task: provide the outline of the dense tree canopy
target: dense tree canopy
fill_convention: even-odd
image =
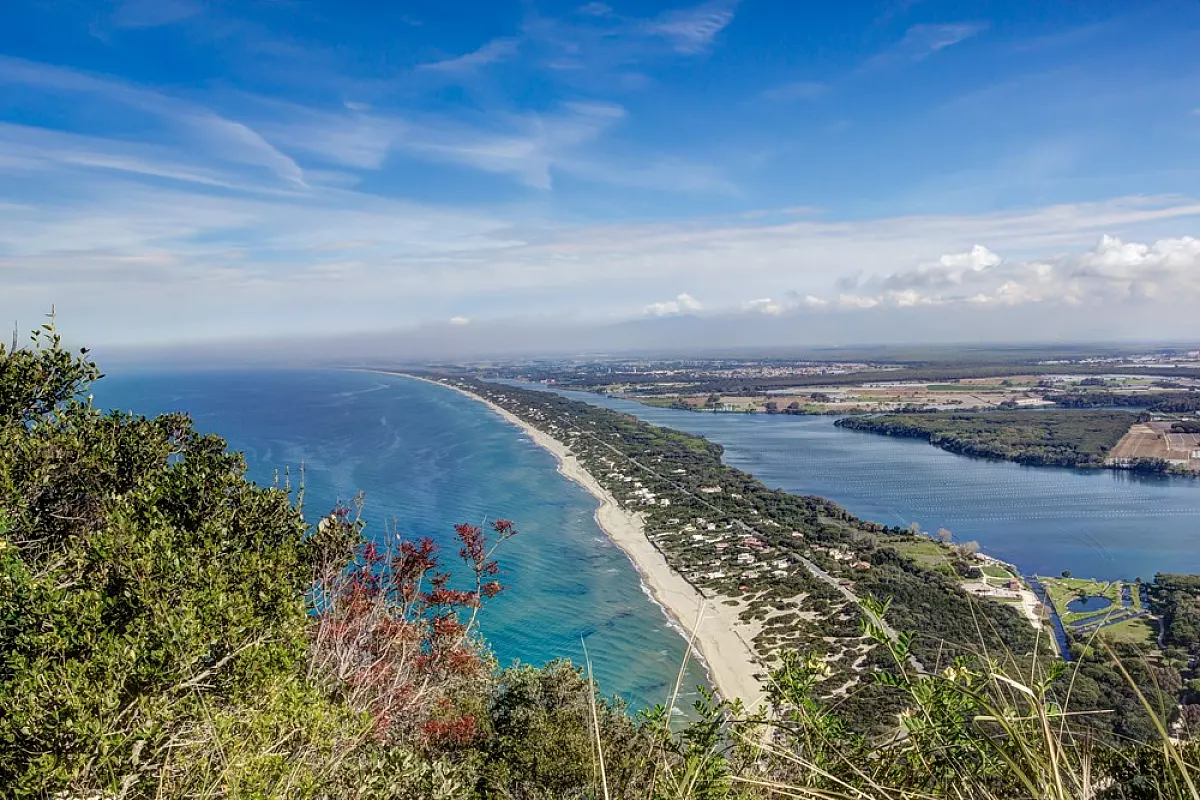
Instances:
[[[984,411],[980,412],[931,413],[843,418],[835,423],[842,427],[900,437],[921,438],[940,448],[960,454],[1009,460],[1028,465],[1082,467],[1103,467],[1105,457],[1137,419],[1133,414],[1113,411],[1055,411],[1023,412]]]

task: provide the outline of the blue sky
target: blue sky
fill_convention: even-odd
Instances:
[[[1200,55],[1200,6],[1190,2],[938,2],[820,3],[753,0],[705,2],[388,2],[148,0],[9,0],[0,16],[0,315],[30,323],[53,302],[69,332],[103,345],[412,328],[485,342],[513,324],[551,330],[681,315],[745,320],[771,340],[845,329],[860,339],[885,338],[899,309],[919,332],[948,337],[943,321],[988,318],[992,329],[1042,337],[1182,335],[1200,296]]]

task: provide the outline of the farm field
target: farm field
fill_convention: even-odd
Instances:
[[[1114,461],[1149,459],[1165,460],[1178,467],[1200,472],[1200,434],[1175,432],[1171,421],[1151,421],[1134,425],[1110,452],[1109,458]]]

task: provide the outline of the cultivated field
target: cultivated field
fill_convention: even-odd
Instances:
[[[1159,459],[1166,460],[1177,466],[1181,466],[1200,472],[1200,434],[1172,432],[1172,421],[1152,421],[1134,425],[1130,430],[1112,450],[1109,456],[1112,460],[1139,459]]]

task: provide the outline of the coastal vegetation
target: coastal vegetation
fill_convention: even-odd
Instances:
[[[1162,641],[1168,657],[1176,661],[1194,667],[1200,665],[1200,576],[1162,573],[1157,575],[1151,588],[1150,599],[1155,610],[1160,613],[1163,621],[1163,632]],[[1200,683],[1195,688],[1200,699]]]
[[[1149,412],[1170,414],[1200,411],[1200,392],[1185,391],[1137,392],[1125,392],[1102,390],[1082,392],[1078,391],[1065,393],[1051,397],[1055,404],[1067,408],[1135,407],[1144,409]]]
[[[216,436],[197,433],[182,413],[150,419],[93,409],[88,389],[100,374],[84,353],[68,353],[50,327],[25,348],[0,349],[0,792],[14,798],[353,798],[365,800],[624,798],[731,800],[788,797],[1200,798],[1196,748],[1174,740],[1167,728],[1181,716],[1168,690],[1146,691],[1159,674],[1141,652],[1094,649],[1084,668],[1046,659],[1030,627],[1007,607],[966,597],[950,576],[919,564],[888,543],[917,541],[917,534],[861,522],[826,500],[788,496],[720,464],[720,447],[549,395],[475,385],[570,442],[582,458],[612,460],[608,474],[642,472],[643,488],[609,477],[629,504],[638,496],[648,519],[663,521],[704,508],[703,538],[736,522],[757,562],[794,556],[819,564],[854,601],[807,567],[766,572],[737,586],[711,578],[766,615],[799,609],[801,587],[827,615],[764,657],[771,708],[752,714],[736,700],[704,692],[686,722],[671,717],[671,701],[636,714],[603,695],[583,668],[563,662],[500,669],[474,625],[478,610],[504,590],[497,546],[518,533],[509,521],[457,526],[449,560],[431,541],[367,535],[360,505],[335,508],[312,525],[305,521],[302,488],[248,482],[243,459]],[[1194,586],[1175,576],[1172,637],[1187,637]],[[705,548],[666,548],[682,571],[707,569]],[[857,678],[841,692],[829,689],[839,669]],[[1117,708],[1103,691],[1124,685]],[[837,655],[847,648],[860,654],[849,666]],[[662,505],[673,485],[681,502]]]
[[[843,418],[834,423],[840,427],[892,436],[923,439],[940,448],[958,454],[1007,460],[1027,465],[1095,468],[1104,466],[1106,456],[1136,421],[1136,415],[1117,411],[1005,412],[1004,411],[933,413]]]
[[[861,601],[890,597],[888,616],[896,629],[916,631],[907,651],[921,664],[943,664],[956,657],[998,652],[1027,672],[1034,664],[1050,660],[1047,634],[1024,619],[1014,605],[963,591],[963,578],[980,569],[972,542],[955,543],[947,530],[931,538],[913,527],[899,528],[860,520],[824,498],[799,496],[773,489],[720,461],[723,448],[700,437],[650,425],[633,417],[549,393],[454,377],[446,382],[482,397],[570,445],[572,454],[621,502],[642,517],[647,535],[675,570],[713,601],[736,603],[743,620],[762,625],[753,641],[766,671],[778,668],[789,651],[820,655],[825,668],[810,690],[816,700],[835,703],[848,729],[877,735],[881,710],[896,708],[890,692],[874,685],[874,671],[887,661],[880,649],[863,642]],[[1145,740],[1155,729],[1139,698],[1143,690],[1156,697],[1156,708],[1174,709],[1178,692],[1159,693],[1152,646],[1143,639],[1120,647],[1136,683],[1121,680],[1098,651],[1095,630],[1079,632],[1086,651],[1077,654],[1071,681],[1086,687],[1071,701],[1094,735]],[[1123,713],[1086,714],[1119,707]]]

